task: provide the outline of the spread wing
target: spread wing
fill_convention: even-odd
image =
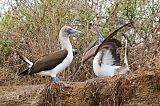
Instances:
[[[117,48],[122,47],[122,45],[120,41],[116,39],[112,39],[108,40],[105,44],[104,42],[103,47],[99,48],[99,52],[100,51],[105,48],[109,48],[108,47],[112,50],[116,50]],[[98,48],[97,47],[97,49],[98,49]]]
[[[96,45],[97,40],[98,40],[98,44],[100,45],[103,41],[104,39],[101,33],[98,28],[96,29],[98,36],[96,41],[95,39],[93,42],[91,42],[85,50],[83,54],[82,61],[83,62],[84,62],[93,56],[94,56],[96,49],[97,51],[98,45]]]
[[[108,39],[108,43],[107,41],[103,46],[103,48],[100,48],[100,51],[104,49],[109,49],[111,53],[111,59],[113,57],[114,60],[112,61],[116,61],[114,63],[116,64],[120,62],[120,55],[118,54],[117,53],[116,49],[120,47],[122,47],[121,42],[116,39],[110,39],[109,41]],[[82,62],[85,62],[86,61],[93,56],[95,56],[95,53],[97,49],[99,46],[100,45],[97,45],[93,47],[84,54],[82,58]]]
[[[96,51],[99,45],[96,45],[90,49],[88,51],[87,50],[85,54],[83,54],[82,61],[83,62],[87,61],[88,59],[95,55],[95,51]]]
[[[93,41],[87,46],[89,47],[85,48],[83,55],[84,55],[93,47],[94,47],[97,41],[97,39]]]
[[[120,64],[120,54],[117,53],[117,48],[121,47],[122,46],[120,42],[121,41],[119,41],[116,39],[112,39],[104,45],[104,50],[105,48],[106,52],[104,55],[106,56],[105,59],[106,62],[110,62],[110,65],[115,65]]]
[[[68,53],[67,50],[62,50],[58,51],[48,55],[46,55],[38,59],[33,65],[30,70],[29,74],[37,73],[41,71],[50,70],[52,69],[59,64],[64,60]]]
[[[89,46],[90,48],[85,51],[82,58],[82,62],[85,62],[86,61],[93,56],[94,56],[101,50],[105,48],[106,50],[107,44],[109,47],[108,43],[109,44],[108,42],[112,42],[115,43],[116,47],[121,47],[122,46],[120,42],[119,41],[115,39],[111,39],[112,37],[116,35],[119,30],[126,26],[131,24],[133,22],[129,22],[131,23],[128,23],[124,25],[110,33],[108,37],[106,38],[105,39],[103,42],[98,45],[94,46],[95,45],[92,45],[92,42]],[[117,61],[117,64],[119,60],[120,62],[120,58],[119,54],[116,54],[116,51],[112,50],[112,55],[116,58],[115,61]],[[101,32],[97,31],[100,36],[99,32],[100,33]],[[92,46],[90,46],[91,44]]]
[[[115,30],[108,35],[108,37],[106,37],[104,41],[100,44],[95,53],[95,56],[101,49],[105,48],[102,46],[106,46],[105,45],[112,37],[116,35],[119,30],[126,26],[130,25],[130,24],[134,22],[129,22],[131,23],[128,23]]]
[[[107,42],[104,47],[104,48],[99,51],[98,54],[98,63],[100,66],[103,62],[104,63],[107,65],[116,65],[120,64],[120,56],[117,52],[117,48],[121,46],[117,46],[117,43],[113,42],[114,40],[113,38],[112,42]],[[119,41],[115,39],[115,42],[116,40],[119,44],[120,42]]]

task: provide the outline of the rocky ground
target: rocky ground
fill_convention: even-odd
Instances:
[[[1,84],[0,89],[1,94],[0,97],[0,106],[160,106],[160,71],[159,69],[155,70],[130,72],[130,73],[126,75],[122,75],[111,77],[96,78],[88,80],[84,82],[66,82],[64,81],[57,83],[47,81],[47,83],[32,84],[30,83],[23,83],[21,86],[19,82],[17,85],[13,84],[8,85],[8,86],[3,83],[4,78],[0,79]]]

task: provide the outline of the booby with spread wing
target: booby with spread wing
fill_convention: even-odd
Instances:
[[[69,39],[70,35],[76,34],[82,32],[68,26],[63,26],[65,27],[62,27],[59,33],[59,38],[62,50],[57,51],[51,54],[46,55],[41,57],[34,63],[33,63],[27,59],[27,58],[23,56],[18,52],[18,54],[22,60],[29,64],[28,68],[19,74],[20,75],[32,74],[37,73],[41,75],[51,76],[51,79],[55,81],[57,81],[59,80],[57,76],[56,75],[67,67],[69,66],[73,59],[73,51],[72,46]]]
[[[106,43],[104,48],[101,48],[101,49],[96,55],[93,60],[93,66],[94,72],[96,75],[101,77],[102,76],[112,76],[120,74],[124,74],[128,71],[129,71],[128,63],[127,58],[127,42],[126,40],[125,53],[125,59],[124,64],[125,62],[124,66],[119,66],[120,62],[120,55],[116,53],[117,48],[122,47],[121,42],[116,39],[112,39],[107,42]]]
[[[126,39],[125,48],[124,66],[120,66],[120,56],[121,55],[117,54],[117,48],[122,47],[121,42],[116,39],[111,38],[116,35],[119,30],[128,25],[132,23],[133,22],[126,24],[112,32],[102,43],[93,47],[86,52],[82,58],[82,62],[84,62],[90,58],[90,57],[94,56],[93,63],[93,67],[95,75],[100,76],[98,77],[105,76],[113,76],[119,74],[125,74],[129,69],[127,58],[127,41]]]

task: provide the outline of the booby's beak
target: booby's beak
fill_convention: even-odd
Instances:
[[[100,45],[104,40],[104,39],[101,33],[99,33],[98,38],[98,44]]]
[[[104,38],[102,34],[99,30],[100,29],[97,29],[98,39],[98,44],[100,45],[104,40]]]
[[[67,30],[68,34],[73,34],[82,33],[82,32],[73,28]]]

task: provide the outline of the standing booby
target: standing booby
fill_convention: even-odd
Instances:
[[[110,39],[115,35],[116,35],[119,30],[128,25],[132,23],[133,22],[126,24],[123,26],[117,29],[110,34],[109,35],[100,45],[95,46],[88,51],[86,53],[83,57],[82,60],[82,62],[84,62],[88,59],[93,56],[95,56],[93,60],[93,65],[94,73],[97,74],[95,75],[100,77],[103,76],[113,76],[119,74],[125,74],[129,69],[127,58],[127,42],[126,40],[125,53],[124,66],[116,65],[119,64],[120,64],[120,56],[121,55],[117,54],[116,49],[122,46],[120,41],[119,41],[116,39]]]
[[[54,52],[54,53],[46,55],[41,57],[34,63],[33,63],[19,53],[18,54],[22,60],[29,64],[28,68],[19,74],[20,75],[32,74],[37,73],[40,75],[52,76],[51,77],[51,79],[55,81],[57,81],[59,80],[57,76],[56,75],[67,67],[69,66],[73,59],[73,51],[72,46],[69,39],[69,36],[81,32],[68,26],[63,26],[65,27],[62,27],[59,33],[59,38],[62,50]]]

